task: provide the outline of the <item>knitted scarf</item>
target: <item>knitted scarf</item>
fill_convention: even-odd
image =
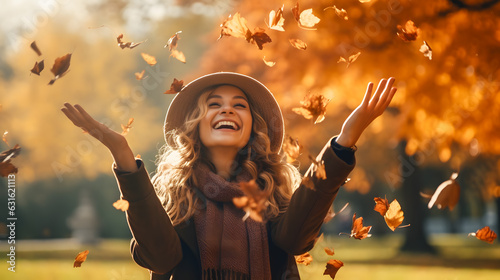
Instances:
[[[198,181],[197,187],[206,198],[205,206],[195,212],[194,219],[195,227],[200,254],[203,280],[212,280],[254,279],[263,280],[271,279],[271,275],[267,234],[266,225],[248,218],[243,222],[244,211],[235,207],[232,202],[232,197],[238,197],[243,195],[237,182],[248,181],[252,179],[250,174],[244,172],[236,177],[236,182],[229,182],[220,176],[214,173],[206,166],[202,165],[195,173]]]

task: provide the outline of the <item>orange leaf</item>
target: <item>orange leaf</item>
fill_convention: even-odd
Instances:
[[[272,42],[271,38],[266,34],[264,29],[257,27],[254,29],[254,33],[250,36],[250,40],[246,39],[251,43],[255,43],[261,51],[263,48],[263,44]]]
[[[248,42],[250,35],[251,37],[251,32],[247,26],[247,22],[245,18],[241,17],[238,12],[231,16],[231,15],[220,25],[221,29],[222,27],[220,36],[218,40],[225,36],[231,36],[237,38],[245,38]]]
[[[324,248],[324,249],[327,255],[333,256],[334,254],[334,250],[332,247],[331,249],[327,247]]]
[[[283,144],[283,151],[286,153],[287,157],[287,162],[290,163],[295,161],[300,155],[302,151],[303,147],[303,146],[299,144],[298,139],[295,139],[290,136],[287,137]]]
[[[155,57],[145,53],[141,53],[141,55],[146,62],[150,65],[152,66],[156,64],[157,62]]]
[[[125,125],[121,124],[122,129],[122,133],[121,133],[122,135],[126,135],[132,127],[131,124],[133,123],[134,119],[135,118],[129,118],[128,123]]]
[[[300,27],[307,30],[316,30],[316,28],[313,28],[316,24],[320,22],[320,19],[313,14],[312,12],[312,8],[304,10],[300,13],[298,22],[299,26]]]
[[[328,7],[323,10],[325,10],[330,9],[328,8],[334,9],[336,14],[341,18],[345,20],[348,20],[348,16],[346,10],[344,9],[339,9],[334,5],[335,6]]]
[[[17,167],[16,167],[10,162],[12,158],[17,157],[19,154],[21,150],[20,146],[16,144],[12,149],[7,150],[0,153],[0,176],[3,177],[8,177],[9,174],[17,173],[18,171]]]
[[[316,161],[313,157],[309,155],[309,159],[312,161],[313,165],[312,171],[315,172],[315,176],[319,179],[325,180],[327,178],[324,164],[324,161]]]
[[[281,8],[275,11],[273,9],[269,14],[269,23],[266,23],[270,29],[280,31],[285,31],[283,27],[285,19],[284,19],[283,15],[284,3]]]
[[[49,85],[51,85],[58,79],[64,76],[68,71],[72,54],[70,53],[56,59],[53,66],[52,65],[51,71],[54,75],[55,77],[49,83]]]
[[[81,264],[86,260],[88,253],[89,255],[89,250],[85,250],[85,251],[79,253],[75,258],[75,260],[73,266],[74,268],[79,267],[81,267]]]
[[[233,203],[236,207],[244,210],[247,214],[243,217],[243,221],[244,220],[249,217],[258,222],[263,222],[263,218],[262,216],[269,203],[267,198],[271,195],[269,191],[262,191],[258,185],[255,180],[252,180],[248,182],[239,182],[240,187],[244,194],[246,198],[239,197],[233,198]]]
[[[33,41],[30,45],[31,48],[36,52],[38,56],[41,56],[42,54],[38,47],[36,43],[36,41]]]
[[[179,51],[175,49],[173,51],[172,49],[170,56],[171,56],[184,63],[186,63],[186,59],[184,54],[182,54],[184,53]]]
[[[307,252],[301,255],[295,256],[296,262],[299,264],[305,264],[303,265],[308,266],[313,260],[313,259],[309,252]]]
[[[383,199],[379,197],[375,197],[374,200],[376,204],[374,208],[374,210],[380,213],[380,215],[384,216],[386,213],[389,207],[389,204],[387,199],[385,198]]]
[[[497,238],[497,234],[493,231],[487,226],[486,226],[481,229],[480,229],[474,233],[469,233],[469,236],[474,236],[478,239],[484,241],[488,243],[493,244],[493,241]]]
[[[290,44],[294,47],[300,50],[306,50],[307,48],[307,44],[299,39],[289,39]]]
[[[396,199],[394,199],[389,206],[388,210],[387,211],[384,216],[385,221],[389,228],[393,231],[401,224],[404,219],[404,213],[401,209],[401,207],[399,203]]]
[[[328,275],[333,279],[335,278],[336,274],[340,268],[344,265],[342,261],[332,259],[327,262],[325,271],[324,271],[323,275]]]
[[[37,75],[40,75],[41,72],[44,68],[44,60],[39,61],[41,62],[35,62],[35,63],[34,67],[30,70],[31,72]]]
[[[423,41],[423,43],[420,48],[419,50],[422,54],[423,52],[424,57],[428,57],[430,61],[431,59],[432,61],[432,50],[431,48],[426,41]]]
[[[137,43],[131,42],[125,42],[127,43],[122,42],[123,36],[123,34],[120,34],[117,38],[118,46],[123,49],[126,48],[132,49],[136,47],[142,43],[146,41],[146,40]]]
[[[273,61],[266,61],[265,57],[264,55],[263,60],[264,62],[267,66],[272,67],[277,63]]]
[[[141,70],[143,71],[139,73],[140,72],[136,72],[135,75],[136,79],[138,80],[142,80],[144,76],[145,72],[145,70]]]
[[[451,211],[459,201],[460,193],[460,187],[456,181],[457,176],[458,178],[458,173],[453,173],[450,178],[450,179],[440,184],[434,193],[430,200],[428,204],[428,208],[431,209],[436,204],[438,209],[442,209],[448,207]]]
[[[168,45],[169,51],[176,49],[178,40],[180,39],[179,34],[183,32],[181,31],[179,31],[170,37],[167,43],[168,44],[163,47],[167,47]]]
[[[113,203],[113,207],[117,209],[118,210],[124,211],[124,212],[128,210],[129,206],[129,202],[126,200],[120,199]]]
[[[348,68],[350,65],[352,63],[357,60],[357,59],[361,53],[362,52],[358,52],[358,53],[352,55],[347,58],[343,57],[339,57],[341,58],[336,62],[338,63],[342,62],[346,62],[347,64],[346,68]]]
[[[326,107],[330,101],[330,99],[328,99],[322,95],[316,94],[312,94],[314,95],[309,95],[304,98],[304,100],[300,101],[301,107],[291,109],[295,112],[307,119],[313,119],[315,125],[316,124],[321,122],[324,120],[326,112]]]
[[[401,25],[397,25],[398,30],[397,34],[402,40],[406,42],[415,41],[419,35],[420,31],[420,29],[416,27],[413,21],[409,20],[405,23],[405,25],[403,28]]]
[[[369,233],[372,227],[373,226],[364,227],[363,224],[363,219],[362,217],[356,218],[356,213],[354,213],[352,220],[352,227],[350,237],[355,237],[353,238],[361,240],[363,239],[372,236]]]
[[[174,80],[171,85],[169,90],[165,91],[164,94],[175,94],[181,91],[183,86],[183,80],[178,81],[175,77]]]
[[[2,136],[2,141],[6,143],[8,147],[9,146],[10,148],[10,146],[7,140],[8,131],[5,131]]]

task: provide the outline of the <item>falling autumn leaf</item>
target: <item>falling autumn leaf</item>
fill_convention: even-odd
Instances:
[[[347,58],[343,57],[339,57],[341,58],[336,62],[338,63],[342,62],[346,62],[347,64],[346,68],[348,68],[350,65],[352,63],[357,60],[357,59],[361,53],[362,52],[358,52],[358,53],[351,55]]]
[[[244,210],[247,214],[243,217],[243,221],[244,220],[249,217],[258,222],[263,222],[263,218],[262,216],[269,203],[267,198],[271,195],[269,191],[262,191],[259,187],[255,180],[252,180],[248,182],[239,182],[240,188],[245,195],[241,197],[237,197],[233,198],[233,203],[236,207]]]
[[[81,265],[85,260],[86,262],[87,255],[89,254],[89,250],[85,250],[85,251],[79,253],[75,258],[75,260],[73,266],[74,268],[81,267]]]
[[[169,90],[165,91],[164,94],[175,94],[181,91],[183,86],[183,80],[177,80],[175,77],[171,85]]]
[[[386,213],[389,207],[389,204],[387,199],[385,198],[383,199],[379,197],[375,197],[374,200],[376,204],[374,208],[375,211],[379,212],[381,216],[384,216]]]
[[[300,155],[302,151],[303,147],[303,146],[299,144],[298,139],[295,139],[290,136],[288,136],[284,142],[283,145],[283,150],[287,156],[287,162],[290,163],[295,161]]]
[[[30,71],[35,74],[39,76],[41,72],[44,68],[44,60],[39,61],[41,62],[35,62],[35,65],[34,66]]]
[[[134,120],[134,118],[129,118],[128,123],[125,125],[121,124],[122,132],[121,134],[124,135],[126,135],[132,127],[133,126],[131,126]]]
[[[254,29],[254,33],[250,36],[250,40],[247,39],[247,41],[251,43],[255,43],[261,51],[263,48],[263,44],[272,42],[271,38],[266,34],[264,29],[257,27]]]
[[[430,61],[431,59],[432,61],[432,50],[431,48],[426,41],[423,41],[423,43],[420,48],[419,50],[422,54],[423,52],[424,57],[428,57]]]
[[[132,42],[125,42],[127,43],[122,42],[123,36],[123,34],[120,34],[117,38],[118,46],[122,49],[127,48],[132,49],[136,47],[146,41],[148,40],[146,40],[139,42],[136,43]]]
[[[341,18],[345,20],[348,20],[348,16],[346,10],[344,9],[339,9],[334,5],[335,6],[331,6],[324,9],[325,10],[330,9],[334,9],[336,14]]]
[[[335,253],[334,254],[334,250],[333,248],[325,247],[324,250],[327,255],[333,256]]]
[[[398,30],[397,34],[402,40],[406,42],[415,41],[419,35],[420,31],[420,29],[416,27],[413,21],[409,20],[405,23],[405,25],[403,28],[401,25],[397,25]]]
[[[474,236],[478,239],[484,241],[488,243],[493,244],[494,240],[497,238],[497,234],[493,231],[487,226],[486,226],[473,233],[469,233],[469,236]]]
[[[7,139],[8,131],[5,131],[2,136],[2,141],[6,143],[7,145],[7,146],[11,147],[10,146]]]
[[[152,66],[154,66],[157,62],[155,57],[145,53],[141,53],[141,55],[144,60],[147,63]]]
[[[49,85],[51,85],[58,79],[64,76],[68,71],[72,54],[70,53],[56,59],[53,66],[52,65],[51,71],[54,75],[55,77],[49,83]]]
[[[263,61],[267,66],[272,67],[277,63],[273,61],[266,61],[265,56],[263,57]]]
[[[168,44],[164,46],[164,48],[168,47],[170,52],[175,49],[176,49],[178,40],[180,39],[179,34],[183,32],[181,31],[177,31],[175,34],[170,37],[167,43]]]
[[[241,17],[239,13],[235,13],[234,16],[230,16],[220,25],[221,29],[222,27],[220,35],[218,39],[219,40],[224,36],[231,36],[237,38],[243,38],[247,40],[247,42],[256,44],[261,51],[264,43],[269,43],[273,40],[266,34],[264,29],[256,27],[253,33],[250,30],[247,25],[247,22],[245,18]]]
[[[273,9],[269,14],[269,23],[266,23],[269,28],[273,30],[281,31],[285,31],[283,27],[285,19],[283,18],[284,3],[281,8],[275,11]]]
[[[453,173],[450,178],[450,179],[440,184],[432,196],[428,204],[428,208],[431,209],[436,204],[438,209],[442,209],[448,207],[451,211],[459,201],[460,193],[460,187],[456,180],[458,173]]]
[[[295,256],[295,261],[296,259],[297,264],[302,264],[306,266],[308,266],[313,260],[313,259],[309,252],[307,252],[301,255]]]
[[[180,61],[184,63],[186,63],[186,59],[184,54],[182,54],[184,53],[179,51],[175,49],[173,51],[172,49],[170,56],[175,58]]]
[[[10,174],[17,173],[18,171],[17,167],[16,167],[11,163],[11,159],[14,158],[18,156],[21,150],[20,146],[16,144],[12,149],[7,150],[0,153],[0,176],[5,177],[6,177]]]
[[[330,99],[328,99],[322,95],[318,94],[310,94],[305,97],[304,100],[300,101],[301,107],[291,109],[295,112],[307,119],[313,119],[315,125],[316,124],[321,122],[324,120],[326,112],[326,107],[330,101]]]
[[[363,239],[372,236],[369,233],[372,227],[373,226],[364,227],[363,224],[363,219],[362,217],[356,218],[356,213],[354,213],[352,220],[352,225],[350,237],[355,237],[353,238],[361,240]]]
[[[136,72],[135,75],[136,79],[138,80],[142,80],[144,78],[145,70],[141,70],[143,71],[139,73],[140,72]]]
[[[120,199],[113,203],[113,207],[124,212],[128,210],[129,206],[129,202],[128,201],[123,199]]]
[[[317,24],[321,20],[312,13],[312,8],[304,10],[301,13],[299,7],[299,2],[297,2],[295,6],[292,9],[292,13],[300,28],[308,30],[316,30],[316,28],[312,28]]]
[[[317,178],[322,180],[326,180],[326,173],[324,164],[324,160],[318,161],[310,155],[309,154],[309,158],[312,162],[313,166],[312,165],[312,170]]]
[[[387,211],[384,216],[385,221],[389,228],[393,231],[400,226],[400,225],[404,219],[404,213],[401,209],[401,207],[399,203],[396,199],[394,199],[389,206],[389,207]]]
[[[41,56],[42,54],[38,47],[36,43],[36,41],[33,41],[30,45],[31,48],[36,52],[38,56]]]
[[[327,262],[325,271],[324,271],[323,275],[328,275],[333,279],[335,279],[336,274],[340,268],[344,265],[342,261],[338,260],[334,260],[332,259]]]
[[[307,44],[301,40],[299,39],[289,39],[290,44],[294,47],[300,50],[306,50],[307,48]]]

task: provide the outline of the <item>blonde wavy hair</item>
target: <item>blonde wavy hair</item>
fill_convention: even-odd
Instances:
[[[176,225],[186,221],[192,217],[197,209],[202,204],[195,188],[197,181],[194,175],[194,171],[201,162],[215,169],[204,155],[204,147],[200,140],[198,127],[200,122],[207,114],[207,100],[209,96],[218,86],[215,86],[204,91],[199,97],[195,108],[187,116],[183,126],[167,132],[165,145],[161,148],[156,162],[157,168],[152,180],[156,193],[163,205],[173,224]],[[285,161],[283,153],[271,152],[267,124],[249,99],[249,106],[252,114],[253,124],[250,140],[245,147],[241,149],[235,160],[236,164],[233,168],[243,168],[253,177],[264,191],[270,191],[269,204],[265,217],[270,220],[286,210],[292,194],[300,182],[301,176],[297,168]]]

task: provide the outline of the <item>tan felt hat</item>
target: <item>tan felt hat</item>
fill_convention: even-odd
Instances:
[[[194,80],[182,88],[172,101],[167,112],[164,129],[166,132],[182,126],[185,120],[187,113],[194,109],[196,105],[198,96],[207,88],[218,85],[232,85],[241,89],[246,95],[255,108],[265,121],[268,127],[268,134],[271,144],[271,150],[274,152],[279,152],[281,147],[284,136],[284,123],[282,114],[279,106],[276,100],[270,91],[262,83],[251,77],[242,74],[230,72],[217,72],[200,77]]]

